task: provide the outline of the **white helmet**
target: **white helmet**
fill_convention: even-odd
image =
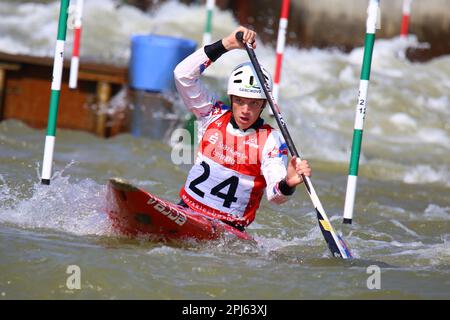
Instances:
[[[227,95],[234,95],[247,98],[266,99],[266,97],[262,87],[260,86],[258,78],[256,73],[251,62],[246,62],[236,66],[229,77]],[[261,67],[264,76],[269,85],[269,89],[271,92],[273,84],[272,79],[270,74],[265,68]]]

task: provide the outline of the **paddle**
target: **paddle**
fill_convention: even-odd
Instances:
[[[353,258],[343,239],[335,232],[315,191],[310,178],[302,174],[303,182],[316,210],[318,220],[321,231],[333,256],[345,259]],[[302,161],[287,128],[286,124],[265,80],[262,70],[252,46],[248,44],[243,44],[246,50],[258,77],[260,83],[276,120],[281,132],[286,142],[291,155],[297,157],[298,161]],[[236,38],[238,41],[243,42],[243,32],[236,32]]]

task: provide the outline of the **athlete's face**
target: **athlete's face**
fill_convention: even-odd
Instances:
[[[231,96],[232,104],[232,108],[235,120],[240,129],[244,130],[250,127],[258,119],[264,105],[265,99],[261,99],[247,98],[236,96]]]

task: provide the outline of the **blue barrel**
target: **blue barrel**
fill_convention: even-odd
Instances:
[[[159,35],[137,35],[132,37],[131,42],[131,54],[129,70],[129,82],[132,89],[155,92],[174,91],[174,86],[173,71],[177,64],[196,50],[197,43],[193,40]]]

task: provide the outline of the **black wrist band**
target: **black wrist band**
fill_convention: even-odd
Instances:
[[[286,196],[290,196],[291,195],[295,192],[296,188],[297,187],[289,187],[287,184],[286,179],[282,179],[278,184],[278,187],[281,193]]]
[[[210,60],[214,62],[215,61],[222,55],[227,52],[227,51],[223,45],[222,42],[222,40],[219,40],[213,44],[207,45],[204,47],[204,51]]]

